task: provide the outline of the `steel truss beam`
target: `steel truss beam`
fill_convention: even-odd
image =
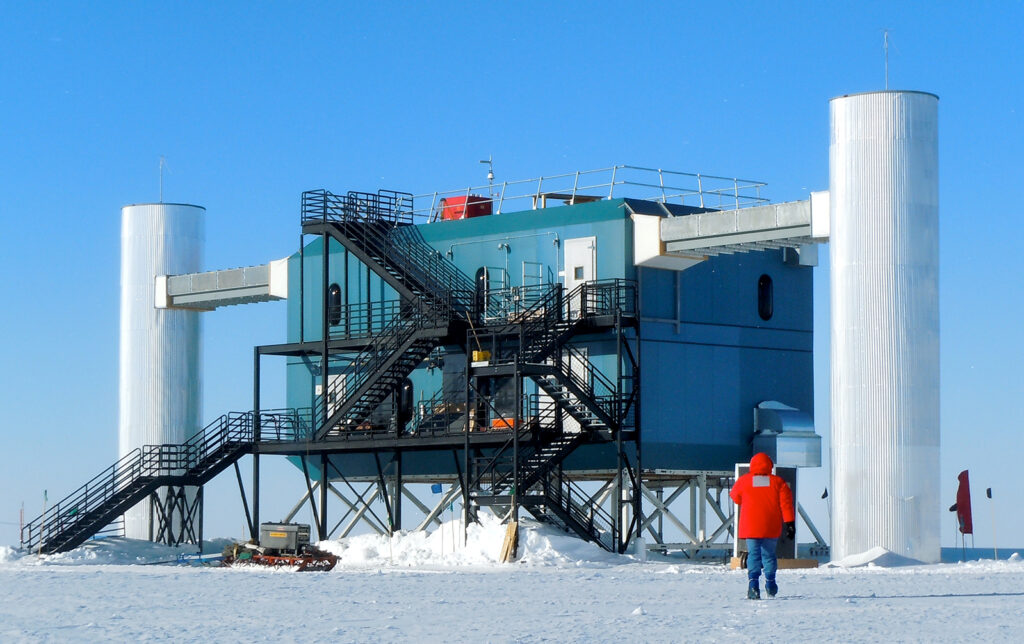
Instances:
[[[310,482],[306,492],[299,498],[284,518],[284,522],[291,522],[312,497],[323,490],[322,494],[329,492],[346,506],[347,510],[322,539],[347,537],[360,522],[364,523],[379,536],[393,533],[373,510],[371,505],[382,497],[382,490],[389,496],[393,490],[393,485],[382,486],[379,480],[367,483],[362,492],[357,491],[349,482],[345,481],[353,498],[348,497],[330,481],[325,487],[321,481]],[[408,486],[403,484],[401,488],[402,497],[413,503],[425,516],[414,531],[426,530],[432,525],[441,526],[442,522],[441,516],[446,508],[462,495],[461,485],[451,485],[432,508],[419,499]],[[348,522],[339,534],[338,530],[347,520]],[[310,508],[317,508],[316,504],[310,504]]]
[[[728,538],[733,532],[734,515],[732,506],[726,493],[723,507],[723,494],[731,483],[731,472],[691,472],[669,477],[660,476],[646,480],[642,486],[643,499],[651,506],[642,525],[643,530],[653,539],[651,550],[681,550],[686,554],[692,556],[703,550],[722,550],[728,548],[731,542]],[[665,525],[666,520],[680,532],[684,542],[671,542],[665,538]],[[688,515],[684,521],[671,506],[686,494]],[[717,524],[709,533],[708,514],[709,508],[717,520]]]
[[[732,472],[689,472],[676,475],[660,474],[656,477],[650,477],[643,483],[643,497],[651,509],[645,513],[642,529],[654,540],[648,549],[655,550],[680,550],[692,557],[704,550],[720,551],[730,547],[734,531],[735,511],[727,493],[730,486]],[[826,542],[803,508],[797,503],[797,512],[814,537],[816,545],[827,548]],[[671,506],[686,493],[688,516],[685,521]],[[685,540],[673,542],[665,538],[665,520],[679,531]],[[714,515],[714,521],[709,525],[708,510]]]
[[[203,536],[203,488],[191,486],[168,486],[151,493],[150,498],[149,540],[172,546],[177,546],[185,543],[201,544]],[[194,491],[194,497],[189,501],[189,491]],[[161,490],[164,494],[161,499]]]

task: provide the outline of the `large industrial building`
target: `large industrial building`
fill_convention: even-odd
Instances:
[[[794,485],[797,468],[821,466],[821,440],[814,428],[812,277],[820,242],[832,241],[833,556],[880,546],[923,561],[938,560],[937,98],[920,92],[876,92],[833,99],[830,188],[802,201],[767,203],[758,182],[623,166],[419,195],[387,190],[304,192],[296,221],[303,241],[293,256],[259,266],[201,273],[202,208],[160,203],[124,207],[122,218],[121,460],[23,530],[24,546],[50,552],[73,548],[123,514],[125,535],[174,543],[202,540],[202,484],[233,466],[254,539],[260,530],[260,459],[285,456],[301,471],[307,487],[286,521],[309,503],[320,539],[346,535],[360,522],[380,531],[430,527],[449,504],[458,501],[468,522],[485,507],[513,521],[522,511],[620,553],[634,545],[696,553],[729,542],[735,513],[725,494],[736,469],[756,451],[767,451]],[[280,343],[254,348],[254,406],[200,427],[199,315],[222,306],[285,298],[289,330]],[[267,410],[260,405],[261,372],[286,368],[287,409]],[[430,505],[417,498],[412,483],[439,485],[445,492]],[[237,461],[251,453],[254,473],[247,489]],[[801,510],[818,554],[829,548]],[[410,502],[417,510],[415,526],[402,518]],[[860,509],[870,497],[873,517]]]

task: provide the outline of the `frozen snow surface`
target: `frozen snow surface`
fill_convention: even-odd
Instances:
[[[880,548],[819,569],[779,571],[780,596],[772,600],[746,601],[746,572],[652,556],[645,563],[629,556],[615,556],[552,529],[523,522],[518,562],[497,563],[505,528],[493,519],[482,524],[470,526],[468,543],[462,543],[460,526],[450,523],[431,532],[384,537],[361,536],[319,544],[339,555],[339,565],[330,573],[297,573],[254,568],[223,568],[174,565],[185,550],[121,539],[96,540],[67,554],[39,557],[0,546],[0,642],[73,641],[192,641],[471,642],[886,641],[1024,641],[1024,561],[1018,554],[1005,561],[976,561],[958,564],[914,565]],[[223,541],[205,548],[217,553]]]
[[[852,555],[829,563],[833,566],[852,568],[852,567],[869,566],[894,567],[903,566],[922,565],[921,561],[896,554],[882,547],[875,547],[865,552]]]

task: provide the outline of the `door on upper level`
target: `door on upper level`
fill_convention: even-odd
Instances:
[[[596,236],[566,239],[563,246],[564,258],[564,285],[567,298],[580,284],[596,279]],[[574,296],[568,303],[568,310],[571,317],[579,316],[583,304],[581,296]]]

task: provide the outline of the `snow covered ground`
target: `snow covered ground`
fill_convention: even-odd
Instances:
[[[542,527],[526,524],[521,533],[520,560],[512,565],[496,563],[505,529],[495,521],[471,527],[468,545],[456,544],[453,527],[387,538],[366,535],[320,545],[339,554],[341,563],[330,573],[296,573],[258,569],[229,569],[150,564],[174,560],[180,551],[152,544],[112,539],[92,542],[72,552],[40,559],[0,547],[0,642],[41,641],[248,641],[252,640],[362,642],[720,641],[1024,641],[1024,559],[916,566],[883,567],[871,562],[901,563],[883,550],[862,555],[850,566],[779,572],[780,596],[773,600],[745,600],[745,574],[719,565],[681,563],[652,557],[646,562],[605,553],[593,546]]]

